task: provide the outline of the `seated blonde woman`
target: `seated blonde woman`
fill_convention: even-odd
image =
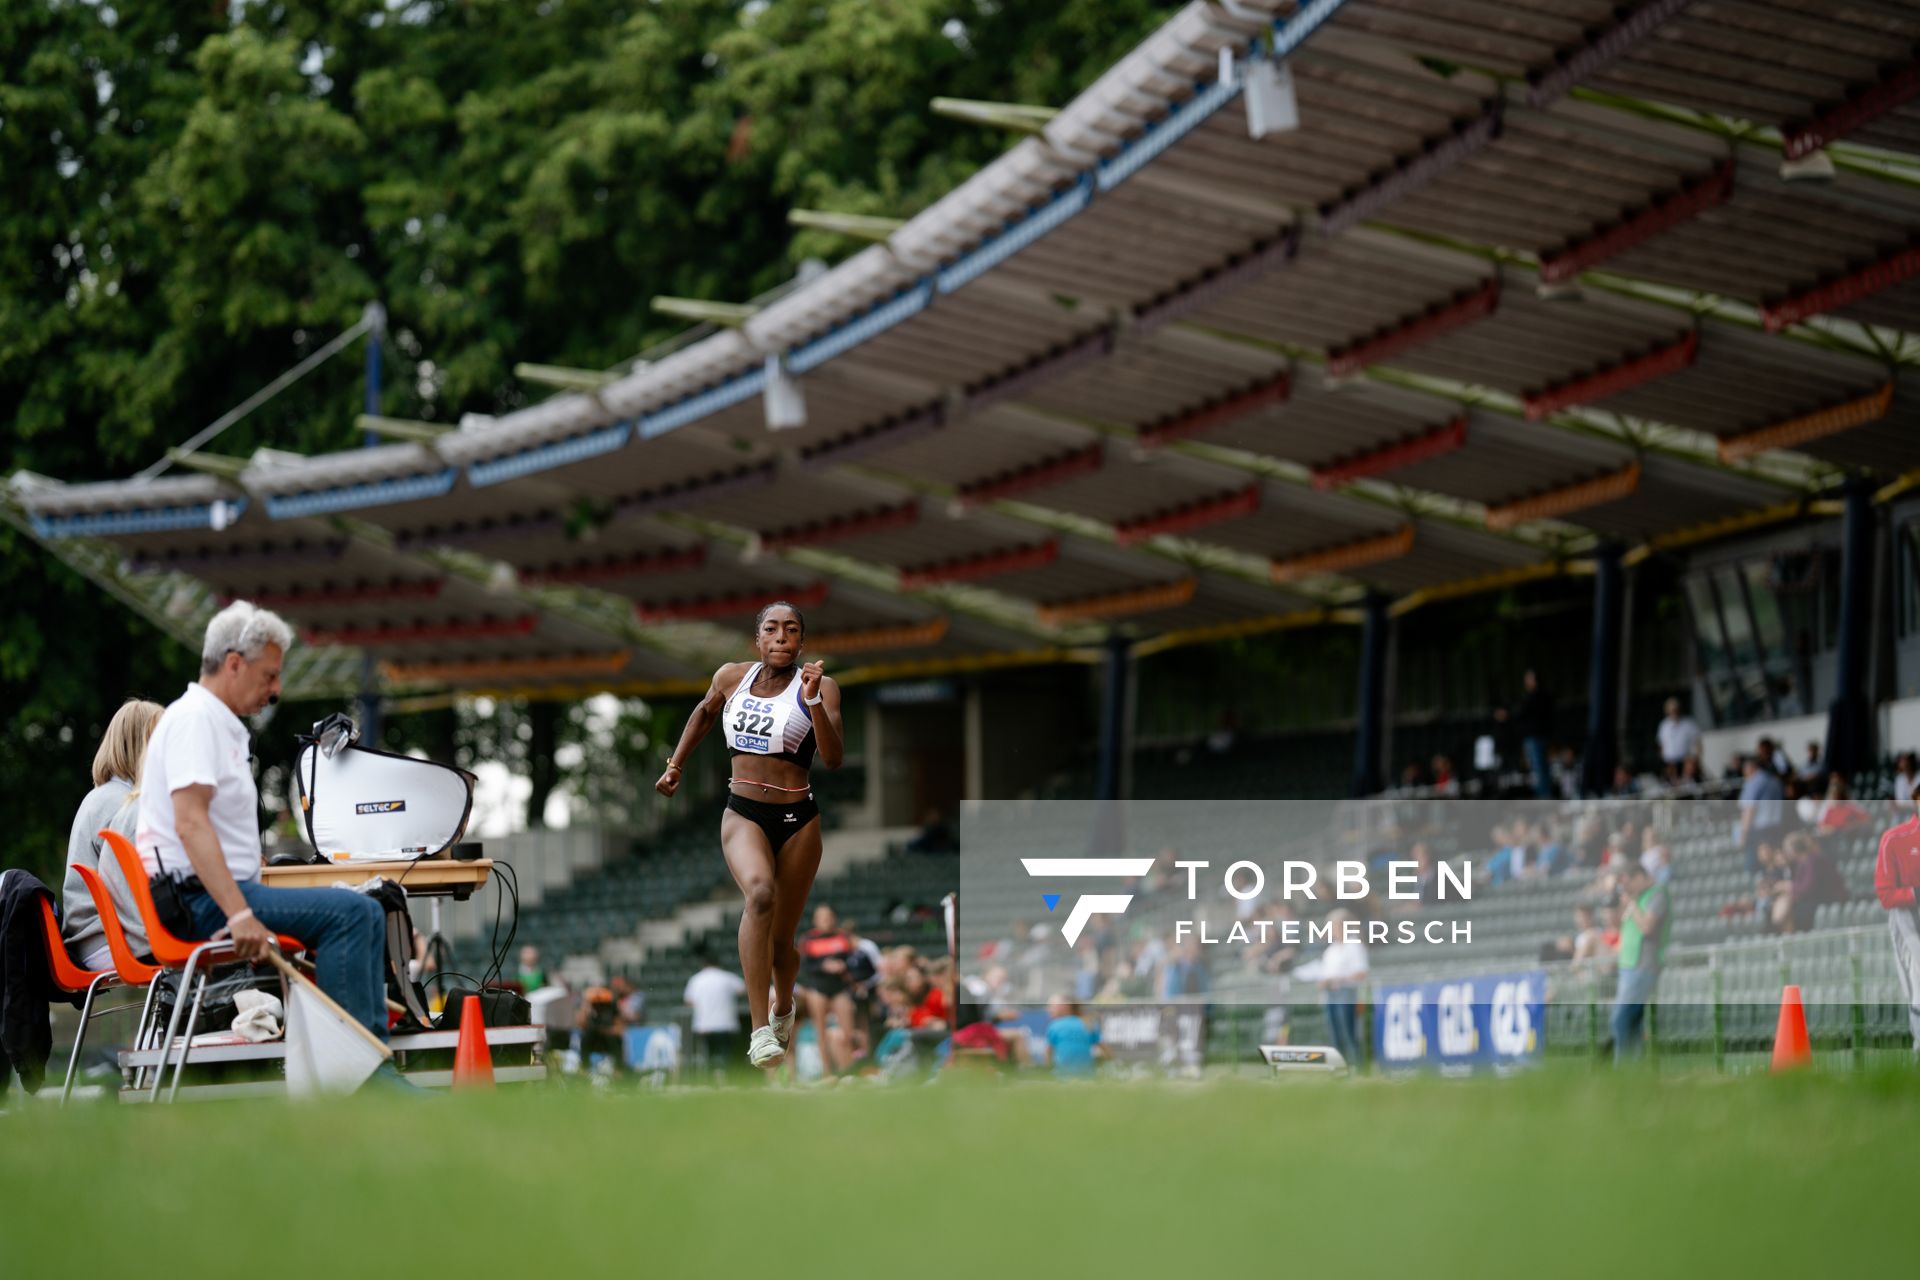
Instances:
[[[97,751],[92,768],[93,789],[80,804],[71,832],[62,894],[63,914],[62,934],[70,955],[91,971],[113,967],[100,915],[75,866],[98,872],[107,887],[135,956],[147,954],[147,943],[132,896],[115,858],[100,859],[104,842],[98,833],[109,828],[131,839],[138,815],[138,783],[149,740],[164,708],[151,701],[131,699],[116,712]]]

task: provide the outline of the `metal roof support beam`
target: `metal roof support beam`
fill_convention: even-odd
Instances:
[[[1691,331],[1681,339],[1658,347],[1637,357],[1613,364],[1590,374],[1569,379],[1522,397],[1527,419],[1537,421],[1564,410],[1614,396],[1651,381],[1680,372],[1692,365],[1697,355],[1699,342],[1697,331]]]
[[[1806,442],[1831,436],[1883,418],[1891,408],[1894,386],[1890,381],[1868,395],[1720,440],[1719,454],[1722,461],[1734,462],[1775,449],[1789,449]]]
[[[1009,472],[958,486],[955,499],[964,507],[972,507],[1054,485],[1099,470],[1105,463],[1105,447],[1096,440],[1087,446],[1050,457]]]
[[[811,468],[844,464],[877,451],[893,448],[910,440],[939,430],[945,425],[946,413],[944,402],[934,402],[891,415],[878,421],[801,448],[798,457],[801,466]]]
[[[127,561],[132,572],[176,571],[196,574],[238,566],[281,564],[327,563],[340,559],[348,548],[348,539],[341,538],[312,542],[298,538],[287,542],[269,540],[247,546],[158,553],[136,553]]]
[[[1188,576],[1174,582],[1081,598],[1038,607],[1036,614],[1043,624],[1055,626],[1082,621],[1111,619],[1182,606],[1190,602],[1195,594],[1196,580]]]
[[[1250,515],[1258,511],[1260,506],[1260,486],[1256,481],[1237,491],[1188,503],[1174,509],[1117,523],[1113,530],[1115,544],[1122,546],[1130,546],[1161,535],[1177,534]]]
[[[751,614],[770,604],[783,601],[802,609],[821,605],[829,596],[827,583],[817,582],[795,591],[779,589],[725,593],[654,603],[643,601],[635,604],[635,616],[642,625],[676,621],[705,620]]]
[[[982,553],[899,570],[898,588],[905,593],[943,584],[974,581],[1013,572],[1043,567],[1056,561],[1059,555],[1058,538],[1027,546]]]
[[[1418,154],[1396,160],[1392,166],[1377,172],[1362,185],[1320,209],[1320,230],[1328,236],[1338,235],[1374,215],[1378,210],[1424,187],[1498,138],[1502,130],[1504,103],[1501,98],[1490,99],[1479,115],[1457,122],[1449,132],[1429,141]]]
[[[1208,431],[1271,406],[1286,402],[1291,392],[1291,374],[1284,372],[1195,409],[1147,425],[1140,430],[1137,441],[1143,447],[1154,448],[1178,439]]]
[[[1654,203],[1540,258],[1540,280],[1544,285],[1566,284],[1580,273],[1648,241],[1722,203],[1731,195],[1734,183],[1734,163],[1728,159],[1709,174],[1689,181],[1678,191],[1661,198]]]
[[[1865,267],[1761,307],[1762,321],[1767,332],[1776,332],[1810,317],[1835,310],[1877,294],[1920,273],[1920,248],[1906,248],[1894,252]]]
[[[1554,66],[1549,70],[1528,74],[1527,105],[1542,110],[1567,93],[1575,84],[1601,70],[1632,50],[1660,27],[1686,9],[1692,0],[1646,0],[1579,46],[1556,54]]]
[[[921,518],[918,501],[909,500],[895,505],[859,511],[847,516],[836,515],[825,519],[787,527],[760,535],[760,550],[779,551],[795,547],[828,544],[913,525]]]
[[[1111,328],[1105,327],[1057,345],[1027,361],[1000,371],[965,388],[965,407],[970,412],[1025,395],[1041,385],[1105,357],[1114,350],[1114,335]]]
[[[810,652],[838,657],[868,652],[927,647],[940,643],[950,629],[950,620],[943,615],[922,623],[884,626],[822,634],[808,637],[808,648]]]
[[[1298,252],[1300,233],[1295,225],[1212,268],[1202,274],[1135,308],[1132,328],[1135,333],[1144,335],[1211,305],[1222,296],[1245,287],[1294,260]]]
[[[1271,563],[1272,582],[1284,585],[1318,574],[1341,573],[1401,558],[1410,553],[1415,543],[1415,526],[1408,523],[1389,533],[1367,537],[1282,558],[1275,558]]]
[[[1374,477],[1458,451],[1467,444],[1467,415],[1463,413],[1442,425],[1333,462],[1312,470],[1312,484],[1315,489],[1324,491],[1343,487],[1363,478]]]
[[[375,603],[436,598],[444,587],[445,577],[415,580],[397,579],[384,583],[279,592],[251,593],[246,598],[258,607],[278,610],[285,609],[297,610],[346,604]],[[223,604],[232,602],[236,597],[222,594]]]
[[[511,618],[494,618],[400,625],[351,626],[332,629],[309,629],[304,632],[306,642],[317,646],[330,645],[368,646],[530,635],[537,629],[539,616],[531,613]]]
[[[1497,274],[1477,287],[1463,291],[1447,302],[1436,305],[1360,340],[1337,349],[1329,353],[1328,372],[1335,378],[1351,377],[1370,365],[1387,360],[1496,313],[1500,294],[1500,278]]]
[[[631,578],[669,572],[696,570],[704,566],[707,558],[705,545],[697,545],[689,548],[627,556],[553,564],[544,568],[524,571],[518,574],[521,584],[529,586],[572,584]]]
[[[1505,503],[1489,506],[1486,511],[1486,524],[1491,529],[1505,529],[1527,521],[1555,517],[1625,498],[1637,490],[1641,469],[1637,460],[1614,472]]]
[[[1920,59],[1886,70],[1876,82],[1857,91],[1844,100],[1823,109],[1808,122],[1792,126],[1783,131],[1782,154],[1790,161],[1802,159],[1863,127],[1920,95]]]
[[[623,649],[604,653],[543,657],[509,658],[454,662],[381,663],[382,674],[389,683],[398,685],[455,684],[484,679],[538,678],[616,673],[626,667],[631,657],[631,651]]]
[[[777,465],[771,458],[760,462],[744,464],[727,471],[718,471],[680,483],[672,483],[620,497],[613,501],[614,514],[621,517],[667,512],[693,505],[706,504],[723,495],[754,489],[773,483],[777,477]]]

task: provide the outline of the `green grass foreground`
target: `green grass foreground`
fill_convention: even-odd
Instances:
[[[0,1275],[24,1278],[59,1274],[326,1277],[393,1275],[912,1275],[1179,1276],[1228,1274],[1550,1276],[1911,1274],[1914,1249],[1909,1201],[1920,1167],[1920,1075],[1724,1079],[1546,1072],[1516,1079],[1082,1086],[974,1084],[790,1093],[758,1090],[605,1095],[529,1088],[416,1103],[387,1097],[325,1105],[203,1104],[166,1109],[29,1107],[0,1117]]]

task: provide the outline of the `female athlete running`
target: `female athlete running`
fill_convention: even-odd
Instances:
[[[770,1068],[782,1062],[792,1039],[795,1017],[794,988],[800,960],[794,937],[822,855],[819,814],[807,775],[817,749],[824,768],[838,768],[843,754],[840,692],[818,662],[799,663],[805,632],[804,616],[792,605],[778,601],[760,610],[754,626],[759,662],[723,664],[690,717],[655,790],[670,798],[679,787],[683,763],[716,723],[720,724],[732,759],[729,794],[720,828],[725,860],[746,901],[737,939],[753,1027],[748,1049],[751,1065]]]

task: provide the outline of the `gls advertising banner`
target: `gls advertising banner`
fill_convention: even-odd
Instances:
[[[1440,1068],[1449,1071],[1515,1067],[1539,1058],[1544,1036],[1545,973],[1537,971],[1444,981],[1376,986],[1374,1009],[1374,1041],[1378,1064],[1384,1069]]]

